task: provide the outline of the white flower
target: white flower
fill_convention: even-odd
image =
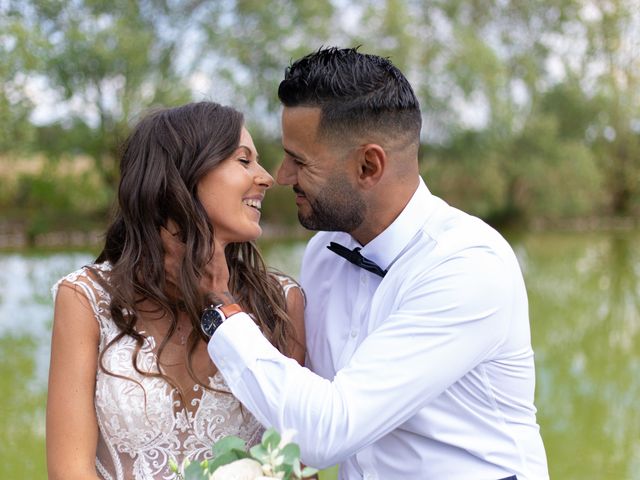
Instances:
[[[263,473],[262,471],[261,464],[253,459],[245,458],[230,463],[217,468],[210,478],[210,480],[254,480],[261,477]]]

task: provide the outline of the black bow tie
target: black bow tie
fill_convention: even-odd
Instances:
[[[359,253],[361,248],[357,247],[351,250],[338,243],[331,242],[327,248],[338,255],[344,258],[355,265],[382,277],[386,276],[387,270],[384,270],[374,262],[366,258]]]

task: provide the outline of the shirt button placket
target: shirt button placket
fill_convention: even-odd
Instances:
[[[369,273],[363,270],[359,273],[361,286],[358,290],[355,313],[356,311],[356,314],[352,320],[354,326],[352,328],[350,333],[351,341],[355,341],[358,337],[359,332],[359,328],[364,322],[363,314],[365,305],[367,300],[368,292],[366,288],[368,279],[367,276]]]

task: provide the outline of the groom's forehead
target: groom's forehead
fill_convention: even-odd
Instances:
[[[303,154],[305,149],[322,142],[318,132],[321,116],[321,112],[320,108],[304,107],[285,107],[282,113],[282,137],[284,147],[299,154]]]

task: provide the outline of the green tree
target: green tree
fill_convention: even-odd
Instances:
[[[615,214],[627,215],[640,207],[640,47],[638,41],[640,37],[640,3],[636,0],[613,0],[594,4],[582,24],[586,30],[588,62],[579,66],[578,72],[586,80],[584,88],[600,101],[599,123],[593,127],[593,145],[606,175],[610,211]]]
[[[279,162],[279,105],[275,91],[288,61],[326,45],[361,45],[361,51],[386,55],[407,73],[420,99],[424,114],[424,169],[434,190],[464,208],[492,219],[578,216],[607,211],[628,215],[640,206],[640,86],[637,0],[586,2],[579,0],[542,0],[534,3],[511,0],[363,0],[359,2],[287,0],[233,0],[214,2],[199,0],[24,0],[9,0],[6,18],[0,23],[8,57],[0,60],[0,73],[12,79],[0,93],[0,116],[26,120],[29,110],[28,96],[15,85],[37,75],[60,100],[60,119],[37,130],[37,142],[48,154],[89,153],[107,184],[115,182],[114,160],[118,145],[139,114],[154,104],[170,105],[201,97],[232,104],[246,113],[247,122],[266,154],[264,161],[271,170]],[[11,144],[18,135],[5,133],[5,146]]]
[[[28,95],[26,81],[28,73],[36,71],[41,67],[41,58],[38,54],[41,40],[36,31],[32,31],[22,22],[18,16],[12,14],[7,6],[0,5],[0,77],[2,81],[0,88],[0,123],[2,127],[0,131],[0,152],[25,148],[32,139],[34,129],[28,118],[34,105]]]
[[[12,4],[11,13],[25,23],[36,27],[44,42],[42,52],[45,57],[41,73],[46,77],[49,94],[59,95],[60,107],[68,111],[40,134],[41,148],[47,151],[62,151],[87,154],[95,160],[95,167],[109,186],[116,182],[115,160],[121,142],[128,132],[129,122],[153,105],[174,105],[191,99],[190,90],[177,72],[176,61],[181,36],[163,25],[163,21],[170,12],[161,3],[118,0],[111,2],[88,0],[28,0]]]
[[[205,41],[201,45],[201,56],[204,60],[202,68],[216,78],[218,82],[233,86],[228,99],[241,110],[247,113],[247,120],[273,137],[277,137],[279,130],[277,87],[283,76],[285,68],[289,61],[341,38],[341,29],[339,25],[338,11],[331,1],[310,2],[305,0],[230,0],[225,2],[211,2],[202,10],[198,24],[204,35]]]

